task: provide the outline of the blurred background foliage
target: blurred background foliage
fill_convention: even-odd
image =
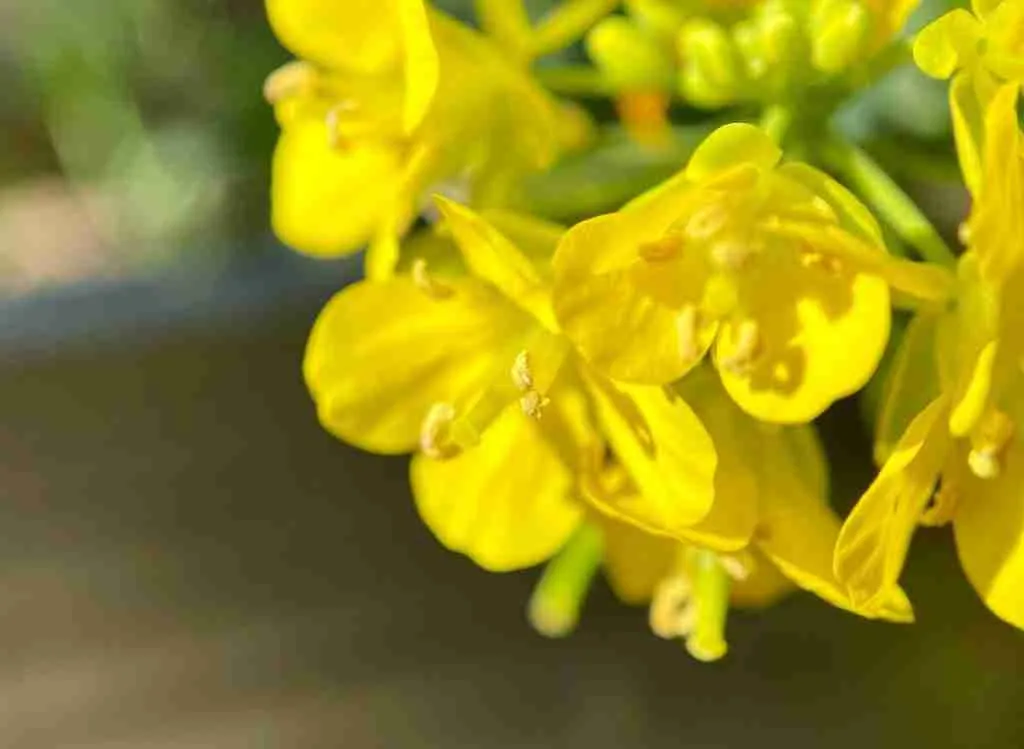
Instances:
[[[264,76],[288,58],[268,30],[261,0],[88,0],[70,5],[62,0],[0,0],[0,77],[5,81],[5,96],[0,97],[0,133],[6,146],[0,152],[0,295],[88,278],[114,278],[182,266],[217,270],[234,256],[266,250],[267,218],[269,163],[277,126],[259,94]],[[891,77],[844,112],[844,126],[875,145],[876,153],[898,173],[909,165],[941,177],[956,175],[948,160],[944,91],[907,67]],[[532,190],[543,208],[556,217],[611,208],[642,185],[654,182],[677,168],[694,137],[681,138],[678,150],[659,154],[643,151],[611,128],[595,152],[573,159]],[[469,19],[471,0],[439,0],[439,7]],[[951,2],[928,0],[918,18],[931,18]],[[530,12],[539,17],[554,0],[530,0]],[[598,117],[611,118],[608,102],[589,101]],[[547,63],[583,60],[578,47]],[[567,184],[573,185],[575,206],[564,204]],[[892,133],[914,135],[914,139],[893,144]]]

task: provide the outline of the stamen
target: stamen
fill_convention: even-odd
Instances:
[[[663,639],[674,639],[678,637],[684,637],[690,633],[696,620],[696,611],[691,600],[692,586],[687,575],[681,571],[660,581],[654,592],[649,610],[649,626],[654,634]]]
[[[930,504],[921,515],[920,522],[924,526],[935,527],[944,525],[951,521],[959,500],[959,495],[953,484],[944,480],[935,494]]]
[[[436,280],[429,272],[427,262],[424,258],[417,258],[412,262],[411,273],[412,279],[417,288],[432,298],[440,300],[450,297],[455,292],[451,287]]]
[[[652,263],[669,261],[679,257],[683,245],[681,237],[669,234],[659,239],[641,244],[638,249],[638,254],[641,259]]]
[[[761,338],[758,324],[753,320],[745,320],[739,326],[736,333],[735,345],[731,353],[720,360],[720,365],[735,374],[740,375],[748,374],[754,362],[761,352]]]
[[[697,616],[690,635],[686,639],[686,650],[696,659],[705,662],[716,661],[727,653],[727,644],[724,636],[729,604],[730,579],[718,555],[710,551],[699,549],[692,549],[693,598],[697,608]]]
[[[743,268],[753,253],[753,250],[749,243],[736,238],[728,237],[715,242],[712,246],[710,252],[711,259],[718,267],[729,270],[737,271]]]
[[[683,638],[689,653],[700,661],[712,661],[721,658],[727,651],[724,632],[729,602],[730,578],[722,559],[716,553],[697,548],[685,548],[685,563],[681,564],[673,574],[661,580],[655,589],[649,610],[649,626],[654,634],[664,639]]]
[[[550,400],[535,390],[528,390],[520,399],[520,405],[524,414],[535,419],[540,419],[543,414],[543,410],[549,405]]]
[[[979,478],[990,480],[999,477],[1002,473],[1005,451],[1014,435],[1015,426],[1011,419],[1003,412],[994,409],[987,412],[971,436],[972,448],[968,455],[968,464],[973,474]]]
[[[523,350],[515,358],[511,371],[512,380],[518,390],[522,392],[526,392],[534,389],[534,382],[532,370],[530,366],[529,351]]]
[[[719,559],[720,564],[732,580],[739,582],[749,579],[751,572],[750,566],[743,560],[737,557],[722,555]]]
[[[815,250],[809,249],[805,249],[800,256],[800,263],[805,268],[821,270],[831,275],[841,275],[843,268],[842,260],[834,256],[825,254]]]
[[[328,146],[332,149],[338,149],[342,144],[342,140],[340,132],[341,119],[346,114],[350,113],[358,108],[357,103],[352,100],[344,100],[331,107],[326,116],[326,125],[328,142]]]
[[[957,236],[962,246],[966,247],[970,246],[972,239],[972,230],[969,222],[965,221],[958,226]]]
[[[547,565],[529,600],[527,615],[530,623],[537,632],[548,637],[563,637],[572,632],[578,622],[581,609],[602,560],[604,542],[603,535],[597,526],[588,523],[581,526],[563,548]]]
[[[700,329],[699,313],[695,305],[685,305],[676,318],[676,328],[679,352],[684,362],[693,362],[700,358],[702,351],[699,339]]]
[[[456,416],[455,409],[451,404],[440,402],[434,404],[428,412],[421,426],[420,435],[420,451],[429,458],[441,460],[451,458],[461,453],[461,449],[451,438],[451,428]]]
[[[287,98],[304,94],[309,92],[315,87],[317,75],[315,69],[310,64],[300,61],[292,61],[282,66],[270,74],[264,82],[263,91],[264,97],[268,103],[275,104]]]

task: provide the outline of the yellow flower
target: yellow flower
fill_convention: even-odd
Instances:
[[[521,173],[547,165],[567,142],[579,136],[579,120],[564,112],[520,70],[508,64],[485,38],[417,0],[330,2],[323,0],[267,0],[268,16],[280,40],[302,60],[290,63],[269,77],[266,88],[282,129],[273,164],[272,221],[278,236],[298,250],[318,255],[345,254],[373,241],[377,256],[368,262],[370,272],[386,273],[394,263],[398,238],[418,213],[427,188],[448,181],[457,189],[467,189],[477,204],[492,205],[503,201]]]
[[[710,660],[725,653],[723,630],[728,602],[743,606],[765,606],[795,586],[810,591],[842,609],[896,621],[910,621],[913,613],[901,591],[895,589],[880,610],[858,610],[832,572],[832,553],[841,523],[827,503],[827,465],[815,432],[810,426],[776,427],[757,422],[734,406],[710,373],[698,370],[678,387],[710,433],[720,460],[715,478],[715,514],[742,518],[748,529],[744,545],[725,552],[640,531],[636,526],[615,521],[613,511],[600,521],[605,531],[605,566],[614,590],[627,603],[650,603],[651,625],[657,635],[684,638],[693,656]],[[605,486],[605,496],[589,497],[601,509],[644,502],[624,475]]]
[[[1018,493],[1024,476],[1024,446],[1017,428],[1024,418],[1024,384],[1020,364],[1024,350],[1024,319],[1018,302],[1024,280],[1021,263],[1024,253],[1019,211],[1008,207],[1021,204],[1022,164],[1014,85],[997,91],[986,114],[984,176],[968,227],[969,251],[961,258],[955,306],[947,310],[922,312],[909,327],[889,383],[879,425],[880,456],[887,458],[881,470],[844,525],[836,548],[835,569],[858,605],[870,608],[894,587],[902,569],[913,532],[918,525],[953,524],[958,552],[968,579],[995,614],[1024,629],[1024,517]]]
[[[633,470],[633,478],[649,495],[643,520],[665,533],[687,534],[711,512],[716,453],[704,429],[687,405],[656,387],[621,388],[595,373],[585,373],[556,327],[550,307],[550,282],[543,270],[493,226],[466,208],[441,200],[442,212],[462,254],[467,273],[441,276],[414,260],[410,274],[358,283],[340,292],[321,313],[308,344],[304,372],[323,424],[339,437],[368,450],[385,453],[419,452],[410,468],[414,493],[423,520],[444,544],[494,571],[529,566],[547,558],[564,543],[580,522],[577,483],[599,470],[604,450],[603,432]],[[730,535],[738,532],[727,522],[713,522],[693,532],[722,548],[742,544]],[[517,232],[554,248],[544,232],[519,225]]]
[[[590,364],[616,380],[652,384],[668,384],[689,372],[713,346],[715,363],[727,391],[744,410],[762,420],[789,424],[810,421],[836,400],[859,390],[873,373],[888,339],[890,320],[889,284],[917,295],[940,296],[946,292],[943,273],[892,258],[885,252],[879,229],[868,211],[840,185],[811,167],[793,162],[780,165],[781,152],[761,130],[747,124],[720,127],[697,149],[685,171],[613,214],[598,217],[574,226],[562,240],[555,257],[555,308],[563,330]]]
[[[1024,0],[972,0],[973,14],[963,9],[956,9],[939,18],[920,32],[915,40],[914,57],[919,67],[930,76],[944,79],[952,77],[949,95],[958,152],[967,184],[974,194],[980,187],[985,113],[1001,83],[1024,84]]]

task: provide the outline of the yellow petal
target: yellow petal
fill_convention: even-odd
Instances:
[[[958,264],[959,284],[955,308],[940,319],[937,331],[937,346],[939,370],[943,389],[950,393],[951,410],[949,426],[952,435],[960,437],[965,436],[972,429],[991,402],[998,360],[1004,360],[1011,350],[1004,345],[1002,354],[999,346],[1009,341],[1000,338],[1000,327],[1007,323],[1000,319],[1002,311],[998,290],[981,278],[979,258],[973,251],[963,254]]]
[[[969,73],[955,76],[948,92],[957,152],[962,174],[965,182],[972,195],[978,195],[982,184],[982,149],[984,125],[981,106],[973,77]]]
[[[821,493],[821,474],[827,470],[824,454],[812,428],[807,426],[774,430],[762,429],[758,464],[761,470],[761,519],[756,536],[758,548],[792,582],[841,608],[857,611],[843,586],[833,573],[833,554],[840,527],[839,519],[828,505],[827,496]],[[908,620],[911,616],[910,609],[884,605],[881,611],[858,611],[863,614],[898,620]]]
[[[395,0],[403,48],[402,60],[405,83],[403,110],[403,128],[407,134],[412,132],[424,119],[432,103],[441,75],[439,57],[432,37],[424,0]]]
[[[989,283],[1000,284],[1024,261],[1024,194],[1024,135],[1021,131],[1017,111],[1020,87],[1014,84],[1003,86],[997,92],[985,111],[984,160],[984,173],[980,193],[976,193],[973,214],[970,221],[970,245],[978,256],[981,275]]]
[[[963,495],[955,510],[954,527],[957,550],[966,575],[986,604],[996,615],[1017,627],[1024,629],[1024,514],[1024,504],[1021,500],[1021,488],[1024,484],[1024,451],[1018,442],[1006,455],[1003,473],[998,478],[987,480],[972,478],[962,487]]]
[[[401,35],[400,30],[399,5],[404,0],[347,0],[341,3],[334,0],[266,0],[266,8],[271,25],[280,41],[296,55],[326,67],[365,73],[378,73],[394,66],[400,53]]]
[[[875,459],[878,464],[884,463],[914,417],[938,395],[939,387],[935,348],[938,319],[939,315],[933,311],[925,311],[915,316],[908,325],[892,362],[882,395],[882,403],[875,430]]]
[[[664,193],[664,198],[649,202],[639,209],[585,221],[569,230],[560,242],[555,259],[556,282],[554,296],[555,313],[562,328],[583,356],[599,370],[621,381],[657,384],[673,382],[692,368],[703,356],[714,337],[714,321],[694,317],[708,270],[702,253],[683,253],[679,258],[655,263],[639,258],[640,246],[660,240],[669,226],[678,216],[678,203],[670,212],[671,193]]]
[[[764,608],[773,604],[796,587],[792,581],[788,578],[764,555],[752,551],[746,555],[746,560],[750,567],[747,577],[732,580],[730,591],[730,604],[744,608]]]
[[[657,585],[671,570],[681,547],[678,541],[644,532],[632,524],[618,521],[603,513],[595,513],[596,520],[604,530],[604,569],[610,585],[617,596],[625,603],[635,605],[647,603],[651,598]]]
[[[713,504],[715,474],[718,463],[714,446],[706,430],[686,403],[679,397],[670,398],[662,388],[639,386],[617,386],[592,372],[586,378],[596,406],[598,419],[613,451],[638,489],[638,495],[589,496],[601,511],[653,533],[691,541],[698,536],[716,547],[731,550],[742,546],[742,540],[717,535],[718,528],[697,528],[698,524],[708,516]]]
[[[750,278],[750,286],[740,294],[748,303],[747,315],[758,325],[759,350],[748,368],[730,366],[746,320],[732,320],[723,324],[714,348],[715,360],[726,389],[739,406],[758,419],[779,423],[801,423],[811,421],[832,403],[863,388],[877,367],[888,340],[891,313],[888,287],[881,278],[865,274],[850,275],[781,264],[773,267],[766,265],[762,273]]]
[[[823,172],[801,162],[789,162],[776,169],[777,175],[801,184],[822,200],[826,201],[838,218],[841,227],[868,242],[870,246],[880,248],[885,246],[880,226],[869,209],[846,188]]]
[[[970,46],[975,45],[980,28],[977,19],[964,9],[955,9],[928,25],[917,34],[913,48],[914,59],[919,68],[932,77],[943,79],[949,78],[963,63],[963,56],[971,54]]]
[[[300,251],[319,256],[339,255],[355,252],[368,242],[396,209],[401,190],[402,163],[396,150],[382,144],[364,143],[348,148],[332,148],[329,142],[326,121],[318,119],[303,118],[295,121],[282,132],[273,158],[272,189],[272,222],[275,233],[287,244]]]
[[[360,282],[345,289],[333,298],[319,315],[307,345],[303,371],[323,425],[342,439],[370,451],[391,454],[409,452],[417,445],[423,420],[434,403],[449,403],[459,414],[473,406],[477,398],[497,381],[508,384],[505,403],[517,397],[508,373],[517,352],[522,349],[531,325],[530,319],[500,297],[468,279],[444,281],[451,294],[444,298],[433,298],[408,278],[397,277],[381,282]]]
[[[872,484],[861,498],[843,526],[835,549],[834,568],[837,578],[845,584],[856,606],[871,610],[887,598],[896,587],[909,547],[912,535],[931,496],[945,457],[948,441],[945,423],[948,407],[944,398],[934,401],[915,418]]]
[[[434,197],[461,251],[467,267],[473,275],[492,284],[512,302],[521,306],[532,314],[550,330],[559,329],[550,305],[550,294],[540,275],[530,260],[500,232],[483,218],[468,208],[438,196]]]
[[[439,461],[418,455],[413,458],[410,475],[417,508],[423,521],[447,548],[466,555],[483,568],[499,572],[525,568],[546,560],[561,548],[582,519],[582,506],[571,498],[575,477],[540,434],[537,421],[526,416],[516,407],[508,407],[489,429],[480,444],[451,459]]]
[[[759,449],[758,424],[733,404],[710,368],[702,367],[674,387],[686,403],[691,404],[692,409],[710,436],[718,458],[714,479],[714,502],[707,516],[690,531],[690,540],[722,550],[738,549],[748,544],[758,523],[760,482],[757,459],[753,457]]]
[[[777,164],[782,156],[781,150],[764,131],[752,125],[744,123],[730,123],[719,128],[708,136],[694,152],[685,170],[687,178],[695,182],[707,179],[740,165],[753,164],[764,169],[769,169]]]

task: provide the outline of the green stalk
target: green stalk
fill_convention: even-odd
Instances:
[[[901,239],[925,260],[946,267],[954,267],[956,262],[955,255],[931,223],[914,202],[878,164],[865,152],[840,137],[833,137],[826,145],[823,155],[827,164],[846,180],[849,186],[862,197],[879,216],[894,229]]]
[[[601,530],[593,524],[583,524],[559,553],[547,564],[530,598],[528,609],[528,617],[532,626],[543,635],[550,637],[564,637],[574,630],[578,622],[582,605],[589,591],[593,579],[600,566],[603,550],[603,540]]]

